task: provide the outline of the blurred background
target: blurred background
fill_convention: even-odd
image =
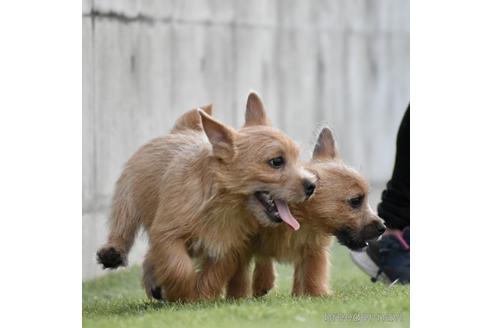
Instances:
[[[83,280],[102,274],[95,260],[95,251],[105,240],[107,219],[113,188],[125,162],[139,147],[151,138],[167,133],[177,117],[186,110],[209,103],[214,104],[214,116],[226,123],[238,127],[242,124],[247,94],[252,89],[257,91],[263,99],[273,123],[299,142],[305,151],[304,158],[308,158],[320,127],[328,125],[334,130],[340,151],[345,161],[368,177],[372,187],[371,200],[374,206],[392,170],[398,125],[409,100],[409,0],[83,0]],[[130,255],[130,265],[140,262],[146,246],[145,236],[141,236]]]

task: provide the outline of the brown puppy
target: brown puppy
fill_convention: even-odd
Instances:
[[[383,222],[373,211],[368,202],[368,185],[365,179],[354,170],[346,166],[338,155],[332,133],[329,129],[325,128],[320,133],[311,161],[305,167],[318,176],[316,193],[311,199],[303,203],[289,205],[294,216],[300,223],[300,230],[294,231],[285,225],[274,227],[261,228],[253,244],[253,252],[256,262],[253,278],[253,296],[263,296],[274,286],[275,276],[273,260],[293,264],[295,269],[292,295],[325,296],[331,294],[328,282],[329,270],[329,255],[327,251],[331,244],[333,236],[337,236],[341,243],[352,249],[357,249],[366,245],[366,241],[377,237],[383,233],[385,229]],[[236,290],[238,285],[249,286],[249,278],[248,265],[239,268],[228,287]]]
[[[293,221],[286,202],[302,202],[314,192],[315,177],[301,167],[298,146],[283,133],[269,126],[255,125],[237,131],[220,123],[201,110],[197,110],[179,119],[171,134],[155,139],[138,150],[129,161],[117,183],[112,206],[110,235],[107,243],[98,253],[99,261],[106,267],[116,267],[125,263],[126,256],[134,240],[137,229],[141,225],[148,232],[150,247],[144,263],[144,283],[151,280],[157,288],[146,292],[155,297],[164,297],[171,301],[186,301],[215,298],[221,294],[224,281],[230,280],[244,253],[248,249],[251,236],[257,232],[258,224],[270,225],[276,220]],[[255,118],[265,116],[260,109],[254,106],[248,110],[247,117]],[[200,127],[192,129],[182,128],[196,119],[200,115],[202,131]],[[206,260],[201,263],[200,271],[196,272],[192,258],[197,255]],[[250,98],[260,101],[256,94],[251,94]],[[270,201],[278,205],[274,208],[268,207]]]

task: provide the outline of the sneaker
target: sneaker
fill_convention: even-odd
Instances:
[[[376,282],[377,280],[392,284],[397,283],[406,284],[410,283],[410,228],[408,227],[401,231],[392,231],[385,233],[378,241],[370,241],[367,247],[359,251],[351,251],[350,254],[352,259],[359,268],[371,276],[371,281]]]

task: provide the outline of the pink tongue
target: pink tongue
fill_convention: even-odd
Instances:
[[[276,206],[280,215],[281,219],[295,230],[299,230],[300,226],[299,222],[293,217],[288,206],[285,201],[279,200],[274,200]]]

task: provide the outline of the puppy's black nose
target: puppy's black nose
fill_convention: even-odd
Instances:
[[[383,224],[378,222],[377,226],[376,227],[378,234],[380,234],[380,235],[384,233],[386,230],[386,226]]]
[[[306,197],[310,197],[314,192],[316,187],[316,184],[311,181],[307,179],[305,179],[303,180],[303,184],[305,191],[305,193]]]

